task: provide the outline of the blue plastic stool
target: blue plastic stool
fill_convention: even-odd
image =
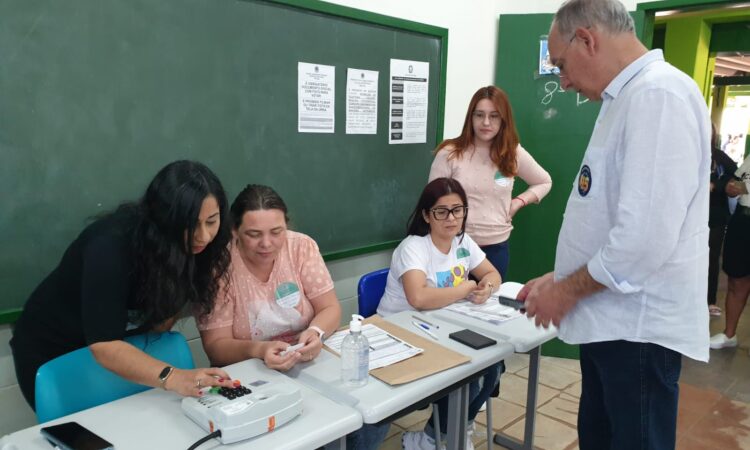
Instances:
[[[131,382],[108,370],[98,364],[87,346],[51,360],[42,365],[37,371],[35,383],[35,394],[36,412],[39,424],[149,389],[151,387]],[[153,357],[177,368],[186,369],[194,369],[194,363],[189,347],[183,335],[175,332],[149,333],[125,338],[124,340]]]

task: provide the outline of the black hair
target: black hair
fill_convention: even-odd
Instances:
[[[466,193],[457,179],[441,177],[435,179],[426,185],[422,192],[415,208],[409,218],[407,225],[407,236],[411,235],[426,236],[430,231],[429,225],[424,219],[423,214],[430,215],[430,210],[441,197],[454,193],[458,194],[462,201],[465,207],[469,207]],[[460,232],[458,236],[463,236],[468,215],[467,213],[463,218]]]
[[[142,328],[149,329],[176,315],[188,304],[201,314],[210,313],[219,288],[219,280],[228,278],[230,256],[227,246],[231,237],[226,194],[217,176],[206,166],[198,162],[181,160],[170,163],[159,171],[149,185],[144,195],[137,203],[123,206],[135,210],[137,218],[132,242],[135,256],[135,300],[141,315],[139,322]],[[216,200],[220,212],[218,233],[202,252],[194,255],[192,251],[193,236],[203,202],[211,196]]]
[[[254,184],[249,184],[236,197],[231,206],[232,227],[236,229],[241,225],[243,216],[246,212],[262,210],[270,210],[272,209],[281,210],[284,214],[285,221],[288,225],[288,210],[286,205],[280,195],[269,186]]]

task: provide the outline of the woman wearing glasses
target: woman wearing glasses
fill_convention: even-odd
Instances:
[[[501,281],[499,273],[486,258],[484,253],[465,231],[469,203],[464,190],[457,180],[449,178],[436,178],[425,187],[408,222],[407,236],[394,251],[384,293],[377,311],[382,317],[406,310],[422,310],[439,308],[465,298],[477,303],[484,303]],[[406,432],[402,439],[403,449],[435,448],[435,430],[429,420],[423,432]],[[470,386],[469,420],[473,421],[481,405],[486,401],[491,389],[480,391],[479,383],[475,381]],[[447,397],[438,401],[441,433],[446,434],[448,404]],[[467,448],[474,448],[467,436]],[[469,273],[479,281],[469,280]]]
[[[439,177],[453,177],[463,184],[473,211],[466,224],[466,231],[484,251],[488,259],[504,278],[509,264],[508,239],[513,228],[512,219],[521,208],[533,203],[538,203],[550,191],[552,183],[549,175],[520,144],[507,95],[500,89],[494,86],[479,88],[470,101],[461,135],[456,138],[446,140],[438,146],[429,177],[430,181]],[[511,197],[516,176],[520,177],[529,187],[515,197]]]

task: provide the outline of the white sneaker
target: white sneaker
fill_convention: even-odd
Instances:
[[[403,433],[402,438],[402,446],[403,450],[437,450],[435,439],[429,436],[423,431],[408,431]],[[445,450],[445,446],[442,442],[438,450]]]
[[[486,411],[487,405],[487,404],[488,403],[484,402],[479,409],[479,412]]]
[[[466,450],[475,450],[473,445],[472,436],[475,430],[474,426],[472,421],[471,427],[467,428],[466,437],[466,447],[465,445]]]
[[[413,431],[406,431],[402,436],[402,446],[403,450],[436,450],[436,445],[435,440],[423,431],[419,432]],[[467,430],[466,439],[466,450],[475,450],[473,443],[471,438],[473,434],[473,428]],[[446,448],[445,444],[441,442],[439,450],[445,450]]]
[[[718,349],[730,347],[737,347],[738,343],[736,335],[732,338],[728,338],[724,333],[720,333],[715,335],[710,338],[710,349]]]

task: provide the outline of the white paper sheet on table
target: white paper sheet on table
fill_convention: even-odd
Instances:
[[[366,324],[362,326],[362,332],[368,340],[370,347],[369,357],[370,361],[369,366],[369,370],[385,367],[407,359],[422,353],[423,349],[414,346],[388,333],[382,329],[372,324]],[[340,355],[343,340],[345,336],[349,334],[349,329],[336,332],[331,336],[325,340],[324,344]]]
[[[504,282],[496,292],[483,304],[475,304],[467,300],[462,300],[442,308],[446,310],[452,311],[494,324],[498,324],[524,315],[513,308],[501,305],[497,301],[498,295],[515,299],[523,284],[515,282]]]

